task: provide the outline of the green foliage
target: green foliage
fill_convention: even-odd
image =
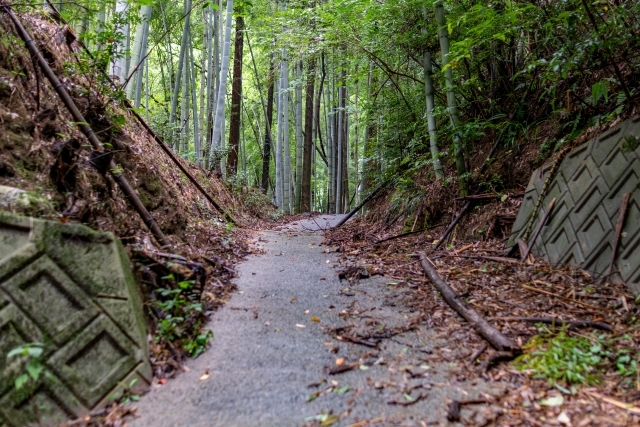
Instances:
[[[604,335],[570,336],[563,329],[556,334],[543,327],[539,335],[534,336],[524,348],[526,353],[517,358],[514,364],[519,370],[527,370],[533,373],[534,378],[545,378],[552,384],[558,381],[568,385],[574,384],[593,385],[602,381],[602,375],[611,369],[624,378],[638,376],[637,364],[640,357],[636,350],[618,345],[618,341],[631,340],[629,336],[613,338],[608,338]]]
[[[214,337],[211,331],[200,331],[204,321],[203,308],[198,296],[194,291],[194,280],[183,280],[175,283],[175,287],[156,289],[157,299],[153,301],[154,306],[158,309],[161,314],[158,320],[156,330],[156,341],[162,339],[172,342],[178,341],[187,353],[193,357],[197,356],[205,350],[209,341]],[[174,276],[170,275],[163,278],[166,282],[171,283],[175,282]]]
[[[14,358],[19,360],[20,363],[24,370],[15,380],[15,389],[19,390],[30,382],[36,383],[45,369],[40,359],[44,350],[44,344],[40,343],[27,343],[11,350],[7,355],[7,360]]]

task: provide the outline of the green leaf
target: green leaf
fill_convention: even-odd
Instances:
[[[30,360],[26,367],[26,369],[28,373],[34,380],[38,380],[39,377],[41,373],[44,368],[41,362],[36,359],[31,359],[33,360]]]
[[[339,394],[343,394],[349,391],[350,387],[347,385],[340,387],[334,390],[334,393]]]
[[[28,381],[29,379],[29,375],[25,373],[21,375],[15,379],[15,388],[18,390],[22,388]]]

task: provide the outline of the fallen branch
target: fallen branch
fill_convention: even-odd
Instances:
[[[609,277],[612,273],[615,261],[617,254],[617,250],[619,245],[621,233],[624,225],[628,203],[630,197],[630,193],[625,193],[622,198],[618,219],[616,224],[614,241],[612,249],[612,253],[607,275]]]
[[[469,362],[472,363],[488,348],[488,344],[486,342],[482,344],[481,347],[474,351],[469,359]]]
[[[434,286],[438,289],[445,300],[451,307],[470,323],[471,323],[478,332],[481,335],[495,348],[502,351],[511,351],[518,354],[521,352],[520,347],[513,341],[497,330],[474,310],[467,307],[458,297],[454,290],[438,275],[437,270],[433,267],[431,262],[425,253],[421,253],[420,258],[423,269]]]
[[[595,392],[584,390],[584,392],[588,395],[610,404],[618,408],[626,410],[636,415],[640,415],[640,408],[631,404],[625,403],[609,397],[600,394]]]
[[[536,240],[547,220],[556,202],[556,198],[553,198],[549,204],[540,222],[534,232],[528,244],[528,246],[524,254],[522,254],[521,262],[524,262],[529,254]]]
[[[490,354],[483,362],[479,367],[478,371],[482,373],[486,373],[489,369],[492,364],[498,361],[505,360],[511,360],[516,356],[513,352],[509,351],[497,351]]]
[[[367,196],[362,202],[351,211],[340,221],[332,228],[337,228],[341,226],[346,222],[371,200],[383,189],[392,181],[386,181],[375,189],[372,193]]]
[[[445,231],[438,241],[439,242],[435,245],[435,249],[439,248],[441,244],[445,241],[448,236],[452,231],[465,213],[469,210],[472,204],[472,201],[468,201],[459,213],[454,219],[449,226]]]
[[[562,300],[580,305],[589,308],[599,311],[603,310],[599,307],[598,307],[576,300],[560,295],[547,291],[537,288],[525,285],[523,285],[523,288],[531,291],[539,293],[557,298]]]
[[[565,320],[556,318],[544,317],[498,317],[491,320],[527,322],[562,325],[565,324],[574,327],[591,327],[597,329],[613,332],[613,328],[610,324],[602,322],[583,320]]]

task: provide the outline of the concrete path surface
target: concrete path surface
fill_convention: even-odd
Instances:
[[[394,302],[402,298],[402,290],[392,290],[383,277],[367,279],[354,286],[339,281],[335,266],[338,254],[325,252],[321,229],[337,222],[342,217],[325,215],[292,224],[278,231],[260,232],[255,235],[256,244],[265,254],[251,256],[238,267],[238,290],[224,307],[214,314],[209,326],[215,335],[210,349],[196,359],[186,362],[188,370],[161,386],[156,386],[140,400],[136,418],[129,421],[133,427],[287,426],[324,425],[348,426],[361,420],[386,419],[392,425],[420,426],[438,421],[446,425],[446,398],[476,398],[487,387],[483,382],[458,383],[449,366],[434,365],[425,358],[436,341],[430,337],[427,325],[384,341],[377,348],[346,342],[337,337],[341,327],[366,328],[400,328],[418,315]],[[338,357],[357,368],[341,374],[329,375],[328,370],[335,369]],[[421,400],[409,406],[388,404],[394,401],[404,403],[417,398]],[[200,380],[207,371],[210,376]]]

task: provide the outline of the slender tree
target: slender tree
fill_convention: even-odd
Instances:
[[[220,75],[220,83],[219,83],[214,116],[212,138],[210,142],[211,147],[209,151],[208,168],[211,169],[216,168],[219,174],[221,166],[218,160],[221,145],[225,112],[225,98],[227,87],[227,77],[229,68],[230,44],[232,26],[233,0],[227,0],[227,4],[225,33],[223,45]]]
[[[242,98],[242,75],[243,53],[244,29],[244,20],[242,16],[237,16],[236,21],[233,76],[232,87],[231,112],[229,134],[229,147],[227,162],[227,176],[231,176],[235,175],[237,171],[238,155],[238,150],[240,139],[241,106]]]
[[[468,193],[465,176],[466,170],[464,158],[463,144],[458,130],[459,122],[454,88],[453,73],[452,67],[449,62],[449,47],[448,32],[443,3],[439,0],[436,4],[436,15],[438,27],[439,38],[442,54],[442,65],[445,75],[448,109],[451,123],[454,133],[454,145],[456,161],[456,166],[459,182],[460,194],[465,197]]]
[[[312,156],[314,140],[313,141],[314,131],[314,101],[315,81],[316,59],[312,57],[308,60],[307,65],[306,93],[305,106],[305,128],[303,154],[303,164],[301,184],[301,207],[303,212],[307,212],[312,209],[311,198],[311,174]]]

